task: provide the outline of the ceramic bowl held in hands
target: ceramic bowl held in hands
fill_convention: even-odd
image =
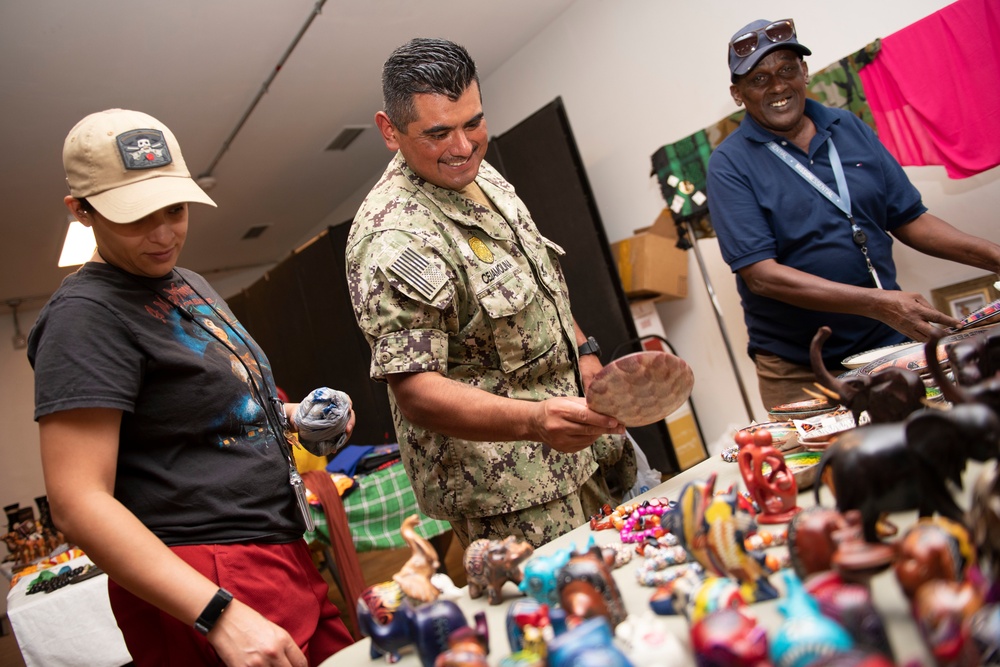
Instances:
[[[664,419],[682,405],[689,398],[694,382],[693,373],[685,361],[669,353],[660,351],[644,351],[627,355],[610,362],[594,378],[587,390],[587,402],[590,409],[615,418],[627,427],[638,427]]]

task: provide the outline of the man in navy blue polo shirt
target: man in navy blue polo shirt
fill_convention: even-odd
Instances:
[[[747,113],[739,128],[724,140],[710,157],[707,186],[711,216],[723,256],[735,274],[749,335],[749,353],[755,361],[762,399],[766,408],[807,398],[802,389],[816,381],[809,365],[809,345],[819,326],[828,325],[834,332],[824,346],[824,362],[832,371],[843,371],[840,361],[854,353],[910,340],[924,341],[934,326],[956,326],[959,321],[934,309],[919,293],[900,291],[892,254],[892,237],[926,254],[995,272],[1000,271],[1000,246],[967,234],[929,213],[905,173],[869,127],[851,113],[806,99],[808,68],[802,57],[812,52],[797,41],[792,19],[779,21],[757,20],[736,32],[728,47],[732,97],[738,106],[745,105]]]

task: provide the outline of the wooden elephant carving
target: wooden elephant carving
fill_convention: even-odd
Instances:
[[[902,422],[864,425],[847,431],[835,438],[824,453],[817,468],[817,478],[821,479],[828,468],[839,511],[861,510],[864,540],[877,543],[876,524],[881,513],[917,509],[922,517],[938,513],[959,523],[964,523],[964,512],[955,501],[946,485],[946,479],[961,487],[961,476],[969,459],[984,461],[997,458],[1000,451],[1000,420],[991,409],[981,404],[956,405],[948,410],[926,408],[915,413]],[[818,505],[821,486],[816,485],[815,494]]]

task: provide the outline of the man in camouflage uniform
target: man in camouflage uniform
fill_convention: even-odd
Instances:
[[[463,47],[441,40],[416,39],[394,51],[382,70],[385,108],[374,117],[388,148],[398,152],[357,213],[347,243],[347,273],[355,314],[372,350],[371,377],[388,382],[390,401],[403,461],[421,508],[427,515],[450,521],[463,547],[474,539],[519,536],[538,546],[586,522],[611,497],[598,465],[622,464],[633,472],[625,488],[634,483],[634,453],[616,420],[589,410],[581,390],[602,366],[596,354],[579,355],[578,346],[588,341],[573,319],[565,280],[557,260],[563,249],[542,236],[512,186],[483,160],[488,140],[475,65]]]

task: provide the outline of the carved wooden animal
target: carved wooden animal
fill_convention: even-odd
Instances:
[[[533,547],[524,540],[511,536],[503,540],[480,539],[473,542],[467,547],[464,557],[464,564],[468,577],[467,581],[471,599],[478,599],[486,591],[490,605],[496,605],[502,602],[501,590],[505,582],[510,581],[518,585],[522,579],[522,572],[518,565],[533,554]]]
[[[401,526],[401,535],[410,548],[412,555],[403,566],[391,579],[399,584],[404,594],[412,599],[429,602],[438,598],[440,590],[433,585],[431,579],[437,572],[440,566],[438,555],[432,544],[417,533],[415,529],[419,522],[419,516],[415,514],[404,519]]]

